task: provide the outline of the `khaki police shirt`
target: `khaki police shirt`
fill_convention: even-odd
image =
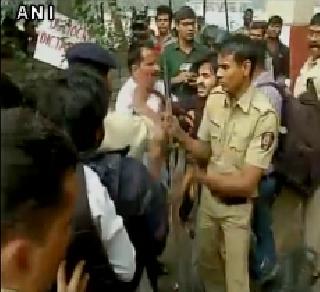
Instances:
[[[210,142],[212,153],[208,166],[208,174],[212,170],[221,173],[229,173],[239,170],[246,165],[252,165],[267,171],[270,164],[277,143],[278,127],[278,118],[276,112],[267,97],[252,86],[250,86],[246,93],[236,102],[232,105],[227,95],[217,88],[211,94],[208,98],[203,117],[198,133],[199,140]]]
[[[319,100],[320,98],[320,58],[314,61],[310,58],[306,61],[306,62],[301,69],[300,74],[297,79],[295,84],[294,91],[294,97],[298,97],[303,93],[307,91],[307,80],[308,78],[312,78],[314,82],[315,87]]]

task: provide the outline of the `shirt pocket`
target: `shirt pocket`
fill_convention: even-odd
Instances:
[[[250,138],[249,129],[245,126],[244,126],[239,125],[235,126],[231,136],[229,140],[228,146],[233,163],[237,168],[241,168],[243,166],[247,149],[249,144]]]

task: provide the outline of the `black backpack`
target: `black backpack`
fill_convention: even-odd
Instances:
[[[110,197],[114,201],[117,213],[123,217],[124,223],[130,239],[136,250],[136,271],[132,284],[132,290],[136,289],[140,282],[144,266],[153,279],[150,284],[155,287],[157,275],[155,267],[157,263],[157,258],[164,250],[169,229],[167,197],[167,190],[160,182],[153,180],[147,168],[139,161],[133,158],[125,156],[125,153],[117,153],[116,151],[112,153],[108,152],[99,152],[92,155],[86,159],[86,164],[92,168],[98,175],[103,185],[107,187]]]
[[[77,168],[77,172],[80,182],[80,192],[77,198],[73,220],[72,224],[73,226],[72,236],[66,254],[66,279],[69,281],[76,265],[80,260],[85,260],[85,272],[89,273],[90,277],[86,291],[91,292],[109,291],[113,292],[124,291],[134,291],[129,289],[129,284],[118,279],[109,262],[107,254],[105,251],[97,229],[92,220],[86,188],[86,182],[84,172],[83,165],[79,164]]]
[[[296,98],[287,95],[283,95],[282,113],[282,118],[281,129],[286,130],[279,133],[279,145],[274,157],[275,172],[284,184],[293,188],[302,195],[309,195],[313,193],[320,183],[320,102],[315,90],[313,81],[310,77],[307,82],[307,91]]]

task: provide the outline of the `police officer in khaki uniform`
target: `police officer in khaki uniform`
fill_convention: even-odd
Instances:
[[[312,77],[318,97],[320,101],[320,13],[317,13],[312,17],[309,28],[309,37],[310,56],[302,68],[296,82],[294,90],[294,97],[300,97],[298,96],[307,90],[307,79]],[[319,185],[314,194],[308,198],[305,211],[305,243],[307,247],[311,248],[318,253],[318,261],[317,261],[314,273],[315,278],[319,277],[313,288],[313,291],[320,291],[320,282],[319,278],[320,274],[320,230],[318,225],[320,221],[320,187]]]
[[[164,123],[168,132],[176,137],[186,149],[192,153],[195,158],[209,160],[207,171],[196,169],[191,176],[193,182],[200,182],[203,186],[197,234],[198,240],[198,269],[207,292],[249,292],[249,271],[248,263],[250,236],[250,223],[252,207],[252,201],[257,195],[257,187],[262,175],[269,165],[276,146],[278,123],[278,116],[267,98],[253,87],[251,81],[256,61],[256,53],[249,38],[244,36],[235,36],[224,43],[218,59],[219,67],[218,72],[223,90],[218,88],[213,91],[208,99],[198,134],[199,140],[194,140],[181,130],[176,120],[172,117]]]

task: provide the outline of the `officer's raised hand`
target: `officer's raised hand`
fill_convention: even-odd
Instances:
[[[179,122],[176,116],[171,115],[167,114],[163,114],[161,118],[162,126],[162,127],[166,133],[170,136],[179,139],[177,140],[181,140],[184,136],[186,134],[180,126]]]

